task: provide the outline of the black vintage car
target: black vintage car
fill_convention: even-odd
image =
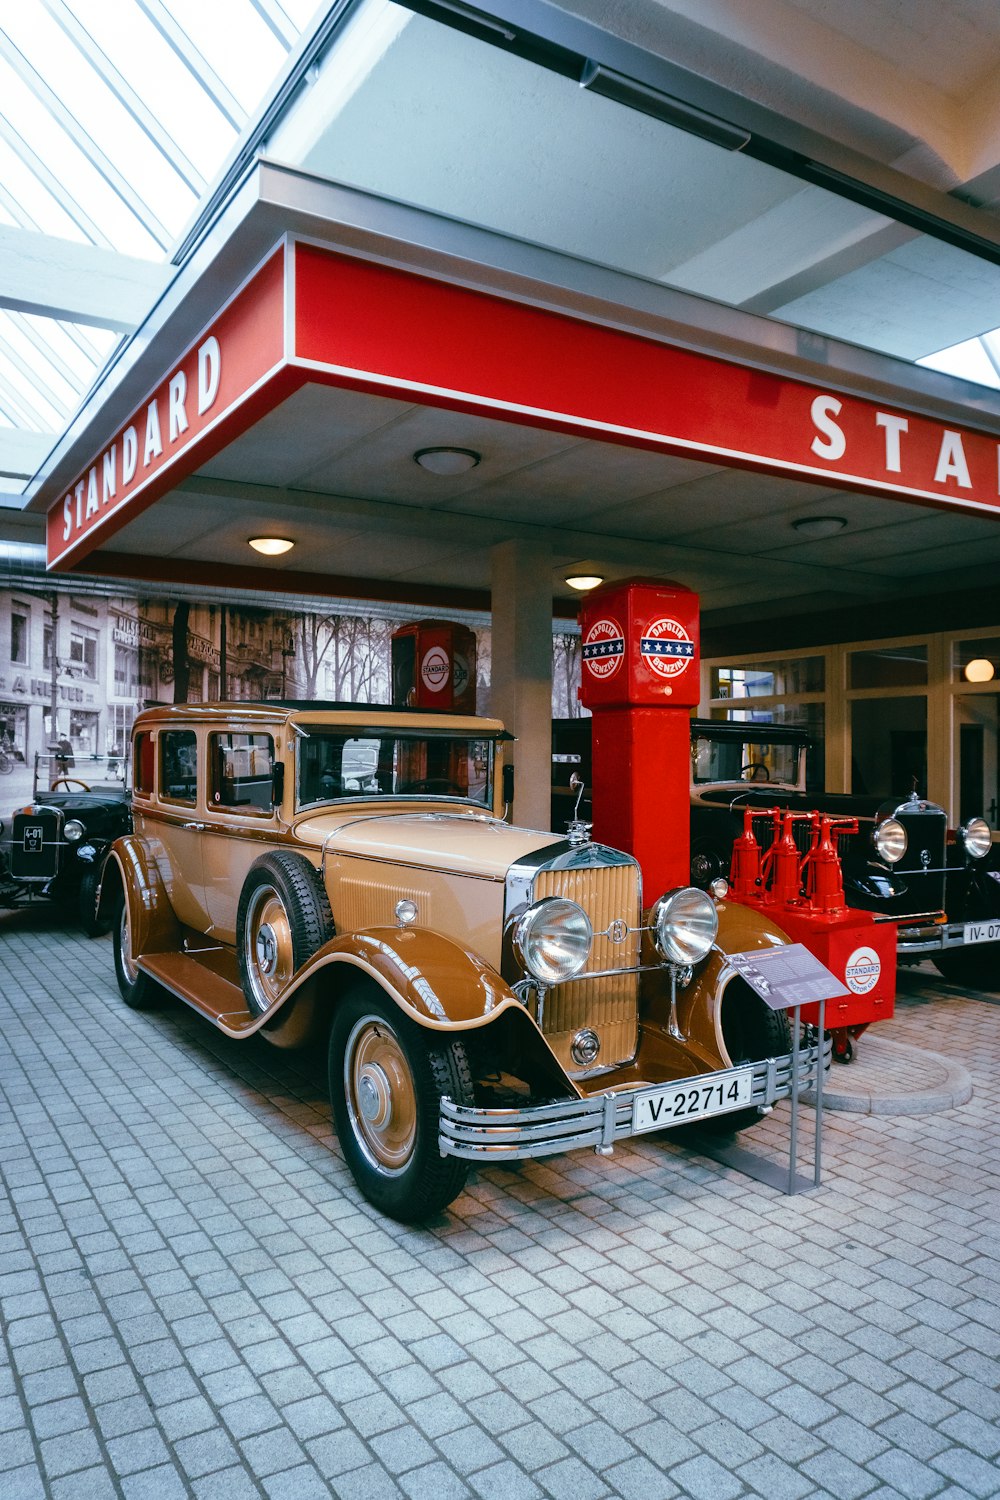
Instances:
[[[947,979],[981,988],[1000,988],[1000,875],[988,823],[976,816],[950,831],[945,809],[916,793],[893,798],[831,793],[813,788],[810,767],[818,748],[803,729],[772,724],[694,719],[692,723],[692,883],[705,887],[717,876],[728,874],[733,840],[743,829],[743,810],[748,807],[820,812],[858,820],[858,833],[840,833],[838,840],[847,904],[897,921],[899,961],[912,963],[928,956]],[[807,839],[806,825],[798,825],[797,838]],[[759,840],[764,832],[763,819],[755,829]]]
[[[903,963],[930,958],[945,978],[981,989],[1000,988],[1000,866],[987,822],[976,816],[951,831],[943,807],[916,795],[892,798],[823,792],[820,746],[801,728],[774,724],[691,719],[691,881],[705,890],[715,878],[728,876],[734,838],[743,831],[743,809],[779,807],[858,819],[858,833],[837,835],[847,904],[898,921],[898,958]],[[590,820],[590,719],[557,720],[553,727],[553,829],[564,829],[578,797],[570,782],[575,775],[584,783],[579,815]],[[754,824],[759,841],[767,837],[763,818]],[[803,842],[809,835],[801,824],[794,835]]]
[[[41,899],[57,903],[67,915],[79,921],[89,936],[99,936],[110,929],[107,919],[98,915],[100,884],[107,855],[113,840],[131,830],[131,810],[122,759],[77,761],[69,775],[65,755],[36,755],[32,800],[0,818],[0,908],[13,908]]]

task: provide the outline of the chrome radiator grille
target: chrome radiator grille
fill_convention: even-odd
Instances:
[[[582,1071],[570,1055],[570,1045],[577,1030],[592,1028],[602,1040],[595,1067],[606,1067],[631,1059],[637,1048],[638,975],[629,973],[594,979],[585,978],[555,987],[546,995],[542,1030],[563,1067],[570,1073]],[[533,881],[533,897],[563,896],[576,902],[588,913],[596,936],[588,968],[593,971],[634,967],[639,963],[640,939],[637,929],[640,917],[639,871],[633,864],[594,867],[540,870]],[[619,942],[605,933],[616,922],[630,929]]]

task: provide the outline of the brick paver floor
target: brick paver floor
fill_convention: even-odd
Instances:
[[[311,1496],[587,1500],[687,1496],[697,1500],[989,1496],[1000,1494],[1000,1230],[998,1226],[1000,1001],[964,995],[925,972],[905,977],[897,1017],[882,1034],[940,1052],[968,1068],[976,1090],[967,1105],[921,1116],[829,1113],[820,1191],[789,1198],[662,1138],[637,1140],[606,1161],[584,1153],[478,1174],[452,1211],[420,1230],[385,1221],[357,1195],[331,1134],[321,1060],[226,1040],[179,1005],[132,1014],[116,996],[110,943],[63,933],[46,914],[0,915],[0,1163],[8,1192],[0,1216],[0,1311],[6,1352],[0,1374],[0,1494],[3,1500],[268,1496],[304,1500]],[[788,1124],[784,1106],[743,1141],[781,1160]]]

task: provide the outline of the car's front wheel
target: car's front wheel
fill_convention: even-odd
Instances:
[[[996,943],[968,949],[957,948],[941,951],[933,959],[935,966],[947,981],[979,990],[996,991],[1000,986],[1000,954]]]
[[[466,1162],[441,1155],[438,1148],[440,1101],[447,1095],[457,1103],[472,1103],[472,1078],[463,1044],[426,1031],[373,988],[367,986],[345,996],[337,1006],[331,1030],[329,1058],[330,1095],[334,1122],[348,1167],[362,1193],[378,1210],[403,1223],[421,1221],[443,1210],[461,1191],[468,1174]]]
[[[114,918],[102,914],[99,909],[103,863],[86,865],[80,884],[78,896],[80,921],[87,936],[93,938],[105,935],[112,930]]]

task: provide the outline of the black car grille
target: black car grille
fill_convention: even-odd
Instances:
[[[55,809],[43,809],[38,811],[16,813],[12,819],[10,866],[12,877],[20,880],[35,879],[46,880],[55,876],[59,864],[62,817]]]

